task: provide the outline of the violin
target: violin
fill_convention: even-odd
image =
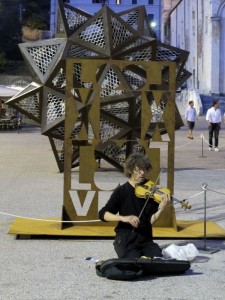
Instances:
[[[157,187],[153,181],[149,181],[145,183],[146,184],[136,186],[135,189],[135,195],[139,198],[143,198],[147,199],[151,198],[158,203],[162,202],[161,201],[162,195],[165,194],[169,195],[171,194],[169,189],[167,188],[161,187]],[[191,209],[191,206],[185,199],[181,201],[173,197],[171,197],[173,201],[181,204],[181,208],[182,207],[186,209]]]

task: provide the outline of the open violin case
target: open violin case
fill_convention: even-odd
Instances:
[[[101,277],[104,277],[108,279],[117,280],[132,280],[137,279],[144,276],[158,275],[171,275],[180,274],[186,272],[190,267],[190,262],[185,260],[168,259],[160,258],[152,258],[154,259],[144,257],[136,259],[134,258],[131,259],[127,258],[119,259],[115,258],[97,262],[96,265],[96,274]]]

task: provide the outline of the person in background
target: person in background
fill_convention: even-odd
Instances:
[[[152,168],[151,163],[148,157],[141,153],[134,153],[128,157],[125,163],[124,173],[128,178],[127,182],[115,189],[107,203],[99,212],[99,217],[101,220],[106,222],[111,221],[118,222],[115,228],[116,235],[114,242],[114,248],[119,258],[140,258],[141,256],[152,257],[150,258],[162,256],[162,251],[158,244],[153,242],[152,228],[152,224],[162,217],[168,206],[171,205],[171,199],[169,195],[163,194],[160,204],[155,201],[151,198],[147,199],[137,197],[135,193],[135,188],[137,185],[141,185],[147,182],[146,175]]]
[[[3,99],[2,101],[1,99],[0,108],[0,116],[4,117],[6,113],[6,106]]]
[[[195,108],[194,107],[194,101],[190,100],[192,101],[189,101],[189,105],[185,112],[185,119],[187,120],[188,130],[188,137],[189,139],[193,139],[193,130],[195,126],[195,122],[197,119],[197,113]]]
[[[22,116],[22,114],[18,111],[15,109],[14,108],[13,113],[10,117],[13,123],[14,128],[18,128],[19,125],[20,127]]]
[[[221,119],[222,119],[221,115],[221,111],[219,108],[219,104],[218,100],[214,100],[211,108],[207,110],[206,116],[206,120],[208,124],[209,136],[209,150],[212,151],[213,145],[213,136],[214,138],[214,147],[215,151],[219,151],[218,145],[219,143],[219,132],[221,128]]]

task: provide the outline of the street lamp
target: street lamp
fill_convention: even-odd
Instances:
[[[154,30],[156,28],[157,24],[155,21],[151,21],[153,22],[150,22],[150,27]]]
[[[151,21],[150,23],[150,27],[155,38],[157,38],[156,30],[157,26],[157,23],[155,21]]]

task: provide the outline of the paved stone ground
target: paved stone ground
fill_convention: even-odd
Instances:
[[[173,243],[181,246],[192,242],[200,250],[199,254],[191,264],[191,269],[184,274],[177,276],[148,277],[138,281],[132,282],[113,281],[98,277],[95,272],[95,265],[93,261],[87,261],[83,258],[90,256],[101,260],[115,257],[111,239],[96,240],[74,239],[33,239],[21,240],[7,233],[15,217],[3,214],[7,213],[19,216],[48,218],[61,216],[61,210],[63,195],[63,174],[59,174],[47,137],[41,135],[38,128],[27,127],[22,129],[19,134],[15,131],[11,132],[0,131],[0,251],[0,299],[7,300],[32,300],[115,299],[224,299],[225,289],[225,241],[220,239],[212,240],[158,240],[159,245],[164,248]],[[202,184],[207,182],[208,188],[217,192],[207,192],[207,219],[215,222],[225,229],[225,190],[224,186],[225,168],[225,128],[224,123],[220,135],[220,152],[208,152],[206,123],[204,117],[200,117],[194,131],[194,140],[187,139],[187,126],[176,132],[175,173],[175,189],[174,194],[178,199],[188,198],[192,206],[192,211],[184,211],[179,206],[175,206],[177,220],[204,220],[204,203],[202,191]],[[99,174],[99,180],[106,181],[117,181],[122,175],[104,163]],[[166,181],[166,172],[162,172],[161,185]],[[162,167],[164,167],[166,157],[162,156]],[[213,254],[208,250],[219,250]],[[206,247],[206,251],[200,251]]]

